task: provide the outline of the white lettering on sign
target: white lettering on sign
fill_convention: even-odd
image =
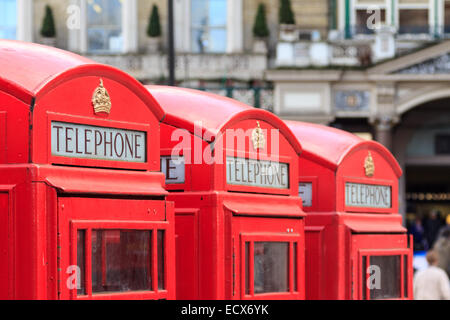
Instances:
[[[312,183],[299,183],[299,197],[301,197],[303,206],[306,207],[311,207],[312,205]]]
[[[161,156],[161,171],[165,174],[166,180],[166,184],[181,184],[185,183],[185,162],[184,157]]]
[[[391,186],[374,185],[351,183],[346,183],[345,188],[345,200],[346,206],[353,207],[381,208],[391,208]]]
[[[147,145],[146,132],[95,126],[84,125],[62,122],[51,121],[51,149],[52,155],[57,156],[88,159],[121,161],[142,163],[146,163],[146,147]]]
[[[286,163],[273,162],[269,161],[239,158],[231,157],[227,157],[226,174],[227,172],[227,183],[234,185],[251,186],[282,189],[289,189],[289,165]]]

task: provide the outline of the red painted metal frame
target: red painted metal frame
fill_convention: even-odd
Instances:
[[[406,258],[409,259],[410,249],[390,249],[386,250],[374,249],[360,249],[358,257],[358,275],[359,279],[363,279],[362,261],[363,257],[367,257],[368,260],[372,256],[400,256],[400,297],[397,299],[389,299],[392,300],[407,300],[409,295],[404,292],[405,285],[404,264],[404,257],[408,257]],[[363,298],[363,290],[366,290],[365,294],[368,300],[370,300],[370,288],[359,281],[358,282],[358,297],[355,299],[362,300]],[[367,273],[365,273],[364,279],[367,280]]]
[[[303,207],[307,214],[305,221],[307,264],[307,299],[361,299],[358,289],[352,292],[352,284],[359,283],[362,275],[359,270],[360,262],[354,254],[354,239],[362,239],[377,236],[379,240],[367,243],[362,250],[376,250],[380,253],[387,253],[391,250],[400,250],[408,256],[408,299],[412,299],[412,249],[407,240],[406,229],[401,226],[401,217],[398,212],[398,180],[402,172],[396,160],[388,150],[378,143],[371,141],[365,141],[347,132],[329,127],[301,122],[285,121],[302,145],[303,151],[299,159],[299,182],[313,182],[312,207]],[[391,208],[369,208],[349,207],[345,205],[345,182],[391,186]],[[364,162],[370,150],[375,166],[375,173],[373,177],[365,177]],[[401,244],[397,243],[394,239],[401,239]]]
[[[134,299],[164,299],[173,298],[168,293],[168,289],[158,290],[158,279],[157,240],[157,231],[161,230],[165,231],[165,244],[170,243],[172,235],[170,228],[169,222],[135,221],[101,221],[97,220],[91,221],[73,220],[70,222],[71,238],[71,244],[77,243],[77,230],[86,230],[85,245],[86,273],[85,281],[86,295],[78,296],[76,288],[70,291],[71,299],[86,300],[100,300],[107,299],[111,300]],[[152,290],[148,291],[116,292],[93,294],[92,291],[91,266],[91,233],[93,229],[108,230],[143,230],[152,232],[151,265]],[[71,251],[71,265],[77,265],[77,252],[76,247],[72,246]],[[165,253],[164,256],[167,257],[171,254],[170,249],[166,244],[164,248]],[[164,270],[166,271],[170,269],[167,259],[164,259]],[[168,272],[164,272],[164,284],[169,283]],[[106,272],[101,275],[106,275]]]
[[[242,286],[240,234],[264,235],[266,239],[272,239],[275,234],[292,236],[285,230],[293,228],[298,240],[298,292],[278,294],[254,295],[251,299],[304,299],[304,215],[298,193],[297,179],[298,175],[298,156],[302,149],[300,144],[286,125],[277,117],[266,111],[252,108],[234,100],[195,90],[155,86],[147,86],[149,91],[168,114],[161,125],[161,155],[171,155],[173,149],[179,146],[181,140],[171,141],[174,130],[184,130],[190,146],[185,151],[192,154],[179,154],[195,160],[194,151],[200,152],[213,147],[213,155],[215,159],[222,157],[223,163],[208,164],[202,160],[199,164],[185,164],[185,184],[168,184],[166,188],[171,191],[168,199],[175,202],[177,238],[188,233],[189,239],[178,238],[177,255],[186,252],[198,253],[198,270],[189,270],[197,265],[187,262],[188,267],[181,269],[182,261],[178,261],[177,276],[184,283],[177,286],[177,296],[187,299],[236,299],[249,298],[241,295]],[[226,172],[226,156],[286,162],[289,166],[289,188],[284,190],[266,187],[227,185]],[[226,131],[236,129],[245,131],[257,128],[257,120],[263,130],[273,129],[279,131],[280,144],[279,154],[271,153],[271,134],[265,136],[267,153],[254,149],[250,137],[246,136],[244,145],[228,149]],[[273,207],[272,212],[257,213],[253,208],[266,204],[266,211]],[[202,130],[195,130],[195,123],[201,119],[203,123]],[[233,201],[233,209],[227,206],[227,202]],[[192,237],[192,230],[199,229]]]
[[[164,189],[164,177],[159,171],[160,122],[166,115],[152,95],[136,80],[122,71],[61,50],[24,42],[0,40],[0,128],[0,192],[8,192],[8,223],[6,227],[8,231],[8,283],[0,283],[2,287],[7,287],[9,299],[71,299],[71,294],[64,287],[65,274],[63,268],[72,262],[76,243],[70,243],[71,235],[68,220],[88,220],[92,223],[107,226],[110,220],[122,220],[120,224],[137,227],[140,223],[169,230],[165,233],[166,290],[152,294],[139,292],[120,295],[105,295],[93,297],[108,299],[175,298],[174,204],[166,201],[167,193]],[[141,164],[102,160],[74,159],[52,156],[50,149],[50,120],[142,131],[147,133],[147,161]],[[102,79],[113,104],[109,115],[96,115],[91,101],[93,93]],[[76,212],[71,217],[64,216],[57,204],[68,196],[76,197],[92,214],[82,219],[85,212]],[[149,210],[125,219],[123,208],[132,199],[154,199]],[[108,212],[95,212],[102,199],[109,199],[117,205]]]
[[[299,291],[294,291],[294,272],[297,273],[296,277],[297,281],[296,288],[302,288],[301,271],[299,267],[301,262],[299,248],[302,248],[302,240],[303,238],[301,234],[273,234],[269,233],[265,234],[249,233],[241,233],[240,238],[241,264],[241,300],[265,300],[269,299],[274,300],[285,300],[300,299],[301,295]],[[245,243],[249,243],[249,253],[254,253],[254,242],[285,242],[289,243],[289,255],[288,259],[289,279],[288,284],[289,288],[289,292],[254,294],[254,254],[250,254],[248,267],[245,264]],[[250,294],[246,294],[242,288],[245,288],[245,269],[248,268],[249,282],[249,288]],[[293,253],[294,247],[293,243],[297,243],[297,259],[296,263],[297,269],[294,271]]]

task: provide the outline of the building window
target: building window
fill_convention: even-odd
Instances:
[[[191,0],[191,45],[194,52],[202,53],[206,52],[219,53],[225,52],[227,48],[227,0]]]
[[[87,48],[88,52],[100,53],[104,52],[111,53],[117,53],[122,51],[123,47],[122,18],[123,0],[87,0]]]
[[[444,14],[444,31],[446,34],[450,34],[450,1],[445,1]]]
[[[17,0],[0,0],[0,39],[17,39]]]
[[[386,9],[379,9],[379,15],[372,10],[368,8],[369,9],[357,9],[355,13],[356,17],[356,23],[354,33],[357,34],[373,34],[377,25],[381,25],[386,23]]]
[[[429,33],[429,24],[428,9],[399,9],[399,34],[418,34]]]
[[[435,137],[435,154],[440,155],[450,155],[450,134],[437,134]]]

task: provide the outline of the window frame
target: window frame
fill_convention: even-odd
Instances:
[[[302,239],[299,234],[293,233],[288,235],[284,234],[241,234],[240,239],[240,247],[241,275],[240,284],[241,299],[244,300],[285,299],[298,299],[302,291],[300,273],[301,266],[300,257],[300,248],[302,248]],[[254,242],[284,242],[289,244],[288,267],[289,268],[288,285],[289,291],[285,292],[258,293],[254,294]],[[245,260],[245,247],[246,243],[249,243],[249,263],[247,267]],[[245,280],[246,269],[248,270],[249,294],[246,293]],[[296,265],[297,270],[294,270],[294,253],[293,253],[295,243],[297,244]],[[294,285],[294,271],[296,274],[296,285]]]
[[[353,5],[351,9],[351,18],[352,36],[360,38],[373,38],[375,35],[375,30],[366,33],[362,32],[358,32],[357,27],[357,11],[362,10],[366,11],[370,9],[374,6],[378,6],[380,10],[384,10],[385,13],[384,22],[381,22],[381,25],[389,24],[389,16],[391,15],[392,9],[387,3],[381,4],[376,3],[370,4],[358,4],[353,2]]]
[[[400,40],[404,39],[409,40],[413,37],[421,36],[418,40],[431,40],[437,36],[445,36],[444,27],[445,22],[444,20],[445,0],[429,1],[426,3],[402,3],[394,2],[390,0],[386,0],[382,3],[372,2],[374,3],[359,3],[355,0],[348,0],[338,2],[338,23],[337,28],[343,33],[350,32],[350,37],[353,38],[373,39],[374,34],[363,34],[354,32],[354,27],[356,24],[356,10],[367,9],[374,5],[380,7],[380,9],[385,9],[386,15],[386,24],[396,28],[396,37]],[[426,9],[428,12],[428,31],[425,33],[421,32],[413,33],[399,33],[400,25],[399,17],[400,15],[400,11],[405,9],[415,10],[416,9]],[[347,21],[346,16],[347,12],[349,16]]]
[[[203,54],[223,54],[242,53],[244,49],[244,7],[243,0],[227,0],[226,35],[227,35],[225,52],[216,53],[214,52],[206,52]],[[174,8],[174,17],[177,22],[175,25],[175,35],[177,40],[175,45],[177,52],[196,54],[193,49],[192,44],[192,32],[191,13],[192,9],[191,0],[179,0]]]
[[[122,24],[122,48],[118,51],[93,51],[89,50],[88,37],[88,5],[87,0],[70,0],[70,4],[79,6],[80,10],[80,28],[78,29],[69,30],[68,35],[68,49],[71,51],[78,52],[82,54],[97,55],[114,55],[130,53],[138,53],[138,48],[139,25],[138,20],[138,4],[137,0],[129,0],[123,1],[121,10]]]
[[[72,220],[70,223],[70,265],[77,265],[77,231],[85,230],[85,246],[84,250],[85,254],[84,260],[85,264],[84,268],[85,272],[84,281],[85,295],[77,295],[77,288],[69,289],[70,298],[76,300],[91,300],[116,299],[120,300],[149,299],[168,299],[168,292],[167,288],[168,280],[168,257],[169,253],[167,244],[168,242],[169,222],[107,221],[94,221]],[[128,230],[151,231],[151,264],[152,290],[120,292],[111,292],[95,294],[92,293],[92,230]],[[164,231],[164,283],[165,289],[158,289],[158,243],[157,241],[158,231]]]
[[[434,25],[434,21],[430,20],[430,15],[432,11],[432,9],[429,4],[418,4],[414,5],[404,4],[398,4],[396,12],[396,14],[397,20],[396,18],[397,33],[400,38],[404,36],[413,35],[427,35],[431,36],[432,34],[432,30]],[[401,27],[400,22],[400,14],[402,10],[426,10],[428,18],[427,22],[427,26],[428,28],[427,32],[400,32]]]
[[[410,249],[388,249],[384,250],[376,249],[362,249],[358,250],[358,270],[357,277],[359,285],[357,289],[358,291],[358,298],[363,301],[364,293],[367,300],[372,300],[370,297],[370,288],[366,284],[368,278],[367,275],[367,268],[370,264],[370,257],[375,256],[400,256],[400,297],[396,298],[378,299],[373,300],[410,300],[409,293],[411,288],[409,288],[409,275],[404,271],[409,269],[405,265],[405,259],[408,264],[411,264]],[[366,269],[363,275],[363,260],[364,256],[366,259]],[[363,291],[365,289],[365,294]]]

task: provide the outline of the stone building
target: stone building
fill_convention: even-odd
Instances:
[[[246,103],[271,110],[284,118],[315,122],[335,126],[381,142],[391,149],[405,172],[400,184],[400,204],[403,213],[412,212],[422,215],[435,208],[447,215],[450,209],[450,39],[450,0],[290,0],[295,19],[295,26],[287,28],[278,22],[279,0],[173,0],[175,13],[176,76],[179,85],[207,90],[233,97]],[[167,0],[0,0],[0,37],[47,43],[40,33],[46,5],[52,7],[57,33],[55,46],[85,55],[97,61],[113,65],[128,72],[144,83],[164,83],[167,76],[166,38],[167,34]],[[259,3],[265,4],[270,35],[261,48],[252,31]],[[158,6],[162,31],[160,47],[155,50],[154,42],[146,33],[153,4]]]

